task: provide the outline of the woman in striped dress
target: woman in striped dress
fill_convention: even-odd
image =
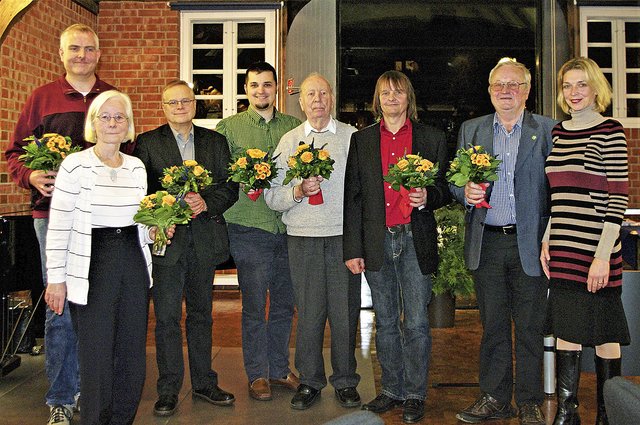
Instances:
[[[550,291],[547,315],[547,333],[557,336],[557,384],[558,409],[553,425],[579,424],[577,391],[580,373],[580,361],[582,346],[594,346],[596,353],[598,424],[608,424],[602,392],[605,379],[620,375],[621,363],[620,345],[630,344],[630,337],[621,299],[622,271],[621,246],[619,232],[628,199],[628,168],[626,139],[621,123],[601,115],[611,102],[611,87],[596,63],[589,58],[574,58],[565,63],[558,73],[558,104],[572,119],[557,124],[553,131],[553,149],[546,162],[546,171],[551,189],[551,218],[542,243],[541,262],[546,275],[550,280]]]

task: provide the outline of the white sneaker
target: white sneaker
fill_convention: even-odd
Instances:
[[[59,405],[58,406],[54,406],[50,408],[50,416],[47,425],[70,425],[70,421],[72,414],[66,407]]]

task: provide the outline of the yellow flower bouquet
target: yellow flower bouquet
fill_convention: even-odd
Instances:
[[[470,145],[468,149],[459,149],[446,174],[447,180],[456,186],[461,187],[465,186],[469,181],[483,186],[485,190],[489,186],[489,182],[498,181],[497,169],[502,161],[487,153],[484,147],[478,145],[474,146]],[[480,204],[476,204],[476,208],[492,208],[487,201],[483,200]]]
[[[410,206],[409,193],[417,188],[424,188],[434,185],[435,178],[439,170],[438,163],[434,163],[416,154],[407,154],[398,159],[397,163],[389,166],[388,174],[384,177],[384,181],[391,184],[392,189],[400,192],[401,196],[400,210],[405,218],[409,216],[413,208]]]
[[[251,200],[256,201],[264,189],[270,188],[272,179],[277,176],[277,168],[274,162],[276,158],[272,158],[270,154],[254,147],[253,149],[247,149],[244,154],[235,157],[229,165],[229,180],[243,185],[243,191]],[[247,192],[254,190],[251,194]]]
[[[166,232],[169,227],[174,224],[185,224],[190,221],[192,214],[192,210],[185,201],[170,194],[166,191],[157,191],[157,192],[144,197],[140,203],[138,211],[134,217],[134,221],[141,224],[149,226],[158,226],[153,244],[152,255],[164,256],[168,240]]]
[[[31,142],[24,147],[25,153],[20,155],[19,159],[25,162],[26,167],[34,170],[53,171],[58,170],[63,160],[70,154],[82,150],[82,146],[72,146],[72,142],[70,137],[61,135],[56,133],[46,133],[39,139],[35,136],[29,136],[23,140]]]
[[[303,179],[315,176],[321,176],[326,179],[330,177],[335,161],[330,158],[329,152],[324,149],[326,144],[319,148],[315,148],[313,140],[310,145],[301,141],[294,154],[288,158],[288,164],[289,168],[287,171],[282,185],[285,185],[295,178],[299,178]],[[322,190],[317,194],[309,197],[309,205],[319,205],[323,203]]]
[[[208,170],[199,165],[197,161],[193,160],[185,160],[182,165],[169,167],[163,170],[164,175],[161,180],[162,187],[171,194],[179,198],[183,198],[187,193],[192,192],[198,193],[199,192],[212,184],[213,180]]]

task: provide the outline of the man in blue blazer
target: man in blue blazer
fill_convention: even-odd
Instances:
[[[381,413],[403,405],[403,422],[408,423],[418,422],[423,418],[431,345],[427,308],[431,297],[431,274],[438,268],[437,234],[434,210],[450,202],[450,196],[444,176],[447,158],[444,132],[417,122],[415,94],[408,78],[398,71],[387,71],[378,79],[373,101],[374,113],[380,118],[380,122],[353,134],[346,167],[344,205],[343,244],[343,257],[348,268],[355,274],[364,272],[371,290],[376,323],[376,344],[378,357],[382,370],[382,391],[376,398],[363,406],[364,410]],[[413,211],[408,215],[401,211],[400,203],[404,202],[400,194],[383,181],[383,175],[406,153],[418,154],[441,167],[433,186],[418,189],[408,197]]]
[[[543,400],[542,370],[543,338],[547,282],[542,273],[539,258],[542,238],[549,216],[549,193],[544,168],[546,159],[552,148],[551,132],[555,121],[524,110],[530,89],[531,75],[524,65],[510,58],[502,58],[489,74],[489,91],[495,113],[464,122],[459,131],[458,148],[480,145],[503,161],[499,168],[497,181],[486,190],[480,185],[471,182],[463,187],[450,186],[454,197],[468,208],[465,232],[465,259],[467,266],[473,273],[483,329],[480,351],[480,367],[479,376],[481,395],[472,405],[457,414],[459,420],[470,423],[515,416],[516,412],[511,403],[513,389],[512,354],[512,319],[515,326],[516,362],[515,399],[519,409],[519,419],[522,424],[544,424],[544,417],[539,407]],[[486,196],[492,208],[475,208]]]
[[[225,261],[230,256],[226,226],[222,214],[238,199],[238,184],[227,181],[230,153],[225,137],[213,131],[193,125],[192,120],[195,114],[195,97],[192,89],[183,81],[174,81],[163,88],[162,99],[163,107],[168,123],[154,130],[141,134],[137,139],[134,154],[142,160],[147,170],[149,193],[162,189],[160,182],[164,168],[182,164],[184,160],[195,160],[212,174],[213,184],[199,193],[190,193],[185,198],[196,216],[186,225],[178,225],[165,256],[153,256],[153,298],[156,321],[156,344],[159,375],[157,383],[158,399],[154,407],[154,413],[159,416],[169,416],[175,412],[184,373],[181,330],[182,302],[183,294],[186,302],[186,328],[191,380],[194,396],[217,405],[228,406],[234,402],[234,396],[218,387],[217,373],[211,369],[212,333],[212,284],[216,265]]]

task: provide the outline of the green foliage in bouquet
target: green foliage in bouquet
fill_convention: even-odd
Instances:
[[[433,186],[438,170],[438,164],[422,158],[420,155],[408,154],[398,159],[397,164],[390,165],[388,174],[384,177],[384,181],[390,183],[394,190],[399,191],[401,186],[408,190],[415,188],[424,188],[429,186]]]
[[[468,149],[459,149],[446,174],[447,180],[456,186],[460,187],[464,186],[470,181],[477,184],[495,181],[498,179],[497,170],[499,165],[502,161],[487,153],[484,147],[478,145],[474,146],[470,145]]]
[[[72,146],[71,138],[67,136],[62,136],[56,133],[48,133],[43,135],[40,139],[34,136],[29,136],[23,140],[31,142],[24,147],[25,153],[19,156],[19,159],[25,162],[26,167],[34,170],[53,171],[57,171],[65,158],[70,154],[82,150],[82,146]]]
[[[330,158],[329,152],[324,149],[326,144],[319,148],[314,148],[314,142],[307,144],[301,141],[298,146],[294,155],[290,156],[288,162],[289,170],[287,170],[283,184],[285,185],[295,178],[300,178],[304,179],[314,176],[321,176],[326,179],[330,177],[335,161]]]
[[[175,196],[180,198],[189,192],[199,192],[212,184],[213,180],[208,170],[199,165],[197,161],[193,160],[185,160],[181,166],[174,166],[163,169],[164,176],[161,180],[162,186],[166,191]]]

